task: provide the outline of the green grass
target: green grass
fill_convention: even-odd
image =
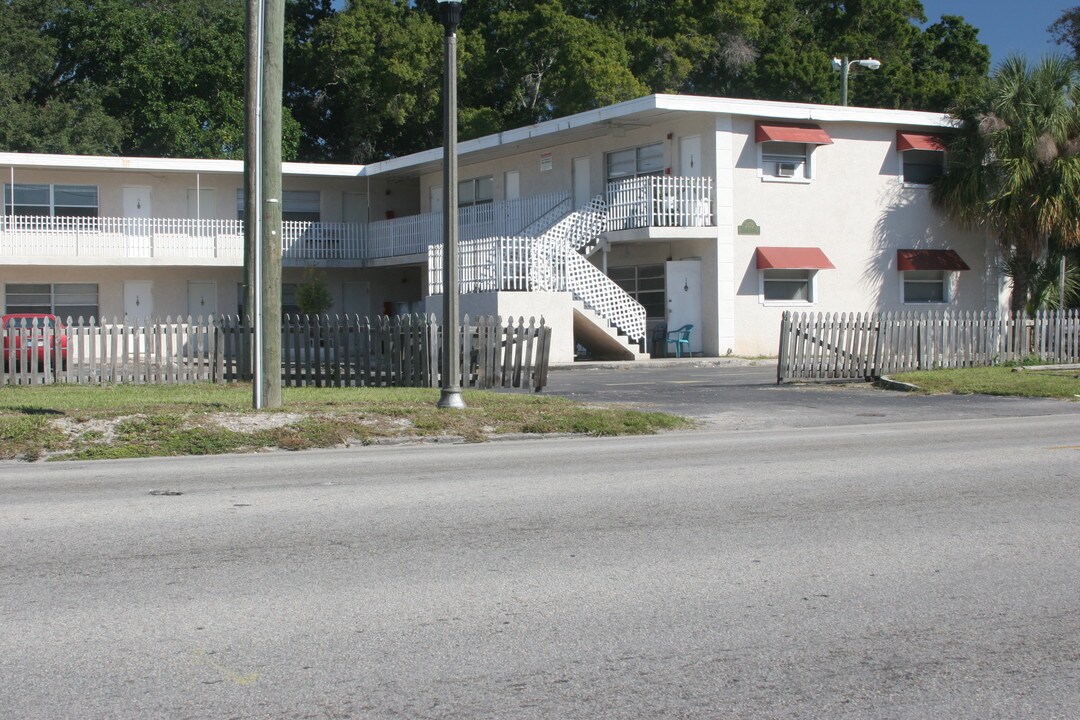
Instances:
[[[290,450],[372,443],[394,438],[458,437],[478,443],[494,436],[519,433],[609,435],[646,434],[692,426],[691,421],[667,414],[615,408],[588,408],[570,400],[526,393],[464,391],[466,410],[449,411],[436,408],[439,390],[407,388],[284,388],[281,410],[251,410],[251,385],[194,385],[178,386],[11,386],[0,389],[0,459],[100,459],[249,452],[270,447]]]
[[[1009,367],[985,367],[981,368],[949,369],[896,374],[889,377],[895,380],[916,385],[922,392],[934,394],[981,394],[1007,396],[1060,398],[1074,400],[1080,398],[1080,370],[1024,370],[1015,372]]]

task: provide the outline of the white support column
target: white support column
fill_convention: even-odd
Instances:
[[[730,115],[716,115],[715,120],[715,183],[717,240],[716,245],[716,297],[717,321],[716,354],[722,356],[734,351],[736,346],[736,327],[735,314],[736,282],[734,262],[734,244],[736,233],[734,209],[734,167],[732,119]]]

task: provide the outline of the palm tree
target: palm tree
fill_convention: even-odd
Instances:
[[[960,122],[960,133],[946,140],[948,167],[931,192],[934,204],[953,220],[968,228],[982,227],[995,234],[1012,279],[1011,307],[1014,312],[1026,309],[1033,279],[1027,270],[1043,259],[1052,248],[1058,251],[1080,245],[1080,84],[1076,66],[1065,57],[1052,55],[1031,66],[1021,57],[1009,57],[986,81],[949,112]]]

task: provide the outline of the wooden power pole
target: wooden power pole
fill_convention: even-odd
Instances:
[[[253,320],[253,404],[256,409],[281,406],[281,204],[282,192],[281,169],[281,128],[283,65],[284,0],[247,0],[247,68],[245,76],[245,197],[244,310]]]

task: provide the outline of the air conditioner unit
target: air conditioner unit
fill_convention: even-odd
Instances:
[[[790,162],[781,162],[777,164],[777,176],[782,177],[794,177],[797,169],[797,164]]]

